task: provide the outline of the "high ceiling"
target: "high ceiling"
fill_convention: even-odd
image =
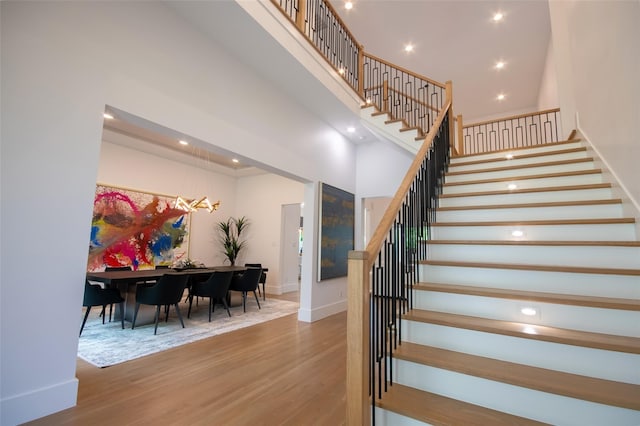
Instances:
[[[452,81],[454,90],[454,113],[463,115],[465,124],[488,117],[535,110],[550,37],[549,5],[546,0],[514,0],[496,1],[472,0],[355,0],[353,9],[345,10],[343,0],[331,0],[332,5],[366,52],[414,72],[441,82]],[[200,31],[232,53],[237,52],[237,59],[255,69],[301,104],[355,143],[367,142],[372,136],[366,129],[358,134],[350,134],[345,131],[353,122],[354,116],[312,76],[304,72],[299,63],[246,14],[235,0],[182,1],[166,0],[165,4],[184,19],[192,28]],[[160,145],[169,156],[175,157],[176,152],[185,153],[185,149],[175,145],[175,132],[130,117],[130,120],[106,124],[113,140],[117,140],[116,133],[137,137],[143,141],[136,148],[161,155],[163,151],[152,147]],[[240,164],[229,163],[235,153],[209,152],[210,144],[202,142],[195,162],[202,163],[202,148],[207,150],[207,162],[216,163],[233,176],[243,172],[255,173],[262,167],[251,159],[242,159]],[[492,16],[499,11],[505,16],[502,22],[492,22]],[[494,66],[499,59],[505,62],[504,70],[495,70]],[[403,48],[408,42],[414,46],[414,52],[406,53]],[[502,102],[495,99],[500,92],[507,96]],[[122,144],[131,145],[130,137]]]
[[[344,9],[344,0],[331,0],[332,4],[355,38],[364,47],[364,51],[407,69],[440,82],[453,81],[455,114],[463,114],[465,122],[483,117],[535,110],[550,37],[550,20],[547,0],[488,1],[479,0],[354,0],[352,10]],[[505,16],[501,22],[494,22],[492,18],[499,11]],[[498,60],[505,61],[505,67],[498,71],[493,67]],[[408,54],[403,49],[409,42],[415,49]],[[499,93],[506,94],[503,101],[495,100]]]

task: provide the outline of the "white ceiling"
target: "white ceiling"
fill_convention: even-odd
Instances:
[[[462,114],[466,124],[481,118],[535,110],[550,36],[550,25],[547,0],[507,0],[503,1],[463,0],[355,0],[353,10],[344,10],[343,0],[331,0],[332,4],[353,35],[366,52],[427,77],[442,82],[453,81],[455,114]],[[334,97],[233,0],[187,1],[170,0],[163,2],[191,26],[224,47],[240,61],[257,70],[267,79],[355,143],[363,143],[373,136],[364,128],[354,135],[345,131],[354,119],[353,114]],[[155,151],[159,155],[175,155],[177,147],[171,146],[174,136],[171,131],[153,123],[141,124],[140,120],[123,120],[121,113],[117,118],[122,121],[107,123],[110,131],[138,137],[143,140],[139,149],[153,151],[148,143],[161,145],[166,149]],[[235,154],[226,152],[206,153],[208,161],[218,163],[230,174],[242,173],[243,165],[230,165],[230,158]],[[243,171],[251,174],[258,171],[259,163],[250,164],[252,159],[245,159],[243,164],[253,166]],[[504,22],[496,23],[490,19],[497,10],[505,15]],[[499,59],[506,62],[506,68],[497,72],[492,66]],[[411,54],[404,53],[403,46],[410,41],[416,48]],[[506,99],[500,102],[495,99],[498,93],[505,93]],[[202,151],[198,150],[197,163],[202,163]],[[204,142],[201,147],[210,146]]]
[[[332,4],[353,35],[363,47],[364,51],[414,72],[443,83],[450,79],[453,83],[455,115],[462,114],[465,122],[483,117],[535,110],[550,37],[550,20],[547,0],[512,0],[496,1],[474,0],[353,0],[354,8],[346,11],[343,0],[332,0]],[[493,22],[492,15],[500,10],[504,15],[503,22]],[[505,68],[497,72],[493,67],[498,59],[506,62]],[[414,51],[408,54],[403,50],[406,43],[414,44]],[[505,101],[496,101],[497,93],[505,93]]]

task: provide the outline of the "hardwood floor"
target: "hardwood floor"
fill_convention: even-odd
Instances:
[[[103,369],[97,368],[81,360],[77,363],[77,376],[80,381],[77,406],[32,422],[28,425],[112,425],[116,424],[137,425],[266,425],[345,425],[346,349],[346,313],[341,313],[313,323],[298,322],[296,314],[200,341],[153,355]]]

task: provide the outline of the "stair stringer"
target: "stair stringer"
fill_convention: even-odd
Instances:
[[[405,126],[403,121],[395,121],[389,122],[392,120],[389,114],[381,114],[374,105],[361,107],[361,120],[362,124],[383,140],[388,140],[415,155],[422,145],[423,139],[415,140],[419,136],[416,129],[406,130],[401,131]]]

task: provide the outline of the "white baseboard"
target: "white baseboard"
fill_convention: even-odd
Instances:
[[[0,423],[4,426],[13,426],[43,417],[68,408],[75,406],[77,402],[78,382],[78,378],[74,379],[48,387],[3,399],[0,404]]]
[[[270,294],[280,295],[291,292],[299,291],[299,285],[297,281],[292,283],[268,284],[266,286],[266,290]]]
[[[339,301],[333,303],[316,308],[311,310],[307,309],[299,309],[298,314],[298,320],[305,322],[313,322],[327,317],[347,310],[347,303],[346,299]]]

